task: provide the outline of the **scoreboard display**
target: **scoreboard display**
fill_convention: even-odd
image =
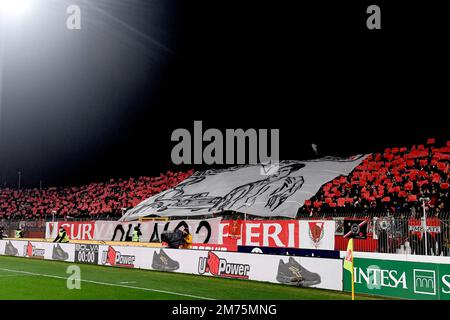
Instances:
[[[75,247],[75,262],[77,263],[98,264],[99,245],[93,244],[76,244]]]

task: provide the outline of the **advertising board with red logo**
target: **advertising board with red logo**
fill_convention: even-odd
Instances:
[[[46,233],[45,238],[50,239],[55,239],[57,236],[60,228],[64,227],[70,240],[95,240],[95,221],[77,222],[70,222],[64,221],[62,222],[46,222]]]
[[[24,246],[24,250],[23,250],[25,258],[26,257],[40,259],[44,259],[46,249],[39,245],[39,243],[33,243],[29,241],[27,241],[27,242]]]
[[[249,279],[250,265],[246,264],[229,262],[224,258],[220,258],[215,252],[209,251],[207,257],[200,257],[198,264],[198,274],[203,275],[209,273],[214,276],[230,278]]]
[[[153,252],[152,248],[141,247],[127,246],[119,246],[103,245],[99,245],[98,262],[99,265],[118,267],[132,268],[151,269],[151,257]]]
[[[98,265],[164,271],[218,277],[243,279],[276,283],[304,287],[314,287],[335,290],[342,290],[342,259],[336,259],[274,255],[266,255],[225,251],[217,251],[159,248],[100,245],[93,247],[81,247],[76,243],[64,244],[34,241],[16,240],[0,240],[0,255],[5,255],[52,260],[75,261],[86,263],[95,263],[98,253]],[[75,251],[80,256],[75,258]]]
[[[37,259],[55,260],[73,262],[75,257],[74,244],[52,243],[37,241],[15,240],[2,240],[0,244],[0,254]]]
[[[146,248],[145,256],[151,261],[150,269],[155,270],[227,278],[243,279],[276,283],[304,287],[313,287],[336,290],[342,290],[342,259],[336,259],[305,257],[297,257],[277,255],[242,253],[226,251],[213,251],[158,248]],[[149,268],[136,263],[135,268]]]

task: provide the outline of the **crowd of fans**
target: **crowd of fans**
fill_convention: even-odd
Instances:
[[[174,173],[170,171],[157,177],[141,177],[137,179],[131,178],[127,180],[120,179],[116,180],[112,179],[105,183],[96,183],[75,187],[64,187],[58,188],[54,187],[42,189],[37,188],[20,190],[14,189],[0,189],[0,219],[14,219],[18,218],[33,219],[42,219],[46,216],[65,217],[79,218],[112,217],[120,217],[125,209],[130,209],[151,196],[173,187],[191,175],[193,170],[186,172],[178,172]]]
[[[347,177],[341,176],[324,185],[314,197],[306,201],[304,206],[299,210],[298,216],[316,216],[324,214],[334,216],[338,214],[353,213],[364,214],[375,213],[379,214],[400,213],[410,216],[423,211],[421,198],[430,198],[426,203],[427,209],[435,214],[450,212],[449,189],[450,140],[444,145],[437,147],[434,139],[428,139],[427,144],[408,147],[388,148],[382,153],[371,154]],[[40,219],[53,214],[57,217],[94,218],[99,216],[115,218],[121,216],[124,209],[129,209],[151,196],[173,187],[191,175],[192,171],[174,173],[169,171],[157,177],[141,177],[137,179],[119,180],[112,179],[105,183],[92,183],[85,186],[38,189],[40,188],[18,190],[14,189],[0,189],[0,219],[22,218],[31,219]]]
[[[450,141],[437,148],[435,139],[429,138],[426,145],[415,145],[411,147],[388,148],[382,153],[371,154],[347,177],[341,176],[324,185],[313,198],[305,202],[304,206],[299,210],[299,216],[317,216],[325,213],[333,215],[338,214],[351,213],[404,214],[409,215],[423,212],[423,204],[420,198],[430,198],[425,202],[426,209],[436,215],[445,212],[450,212],[449,193],[449,177]]]

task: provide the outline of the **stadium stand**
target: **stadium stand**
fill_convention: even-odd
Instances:
[[[382,153],[371,154],[347,177],[341,176],[324,185],[319,192],[304,205],[298,213],[299,217],[328,216],[357,213],[399,214],[400,213],[408,215],[423,212],[421,197],[428,198],[427,209],[437,214],[450,211],[449,196],[449,176],[450,140],[442,147],[435,147],[435,139],[429,138],[426,145],[414,145],[410,148],[404,147],[388,148]]]
[[[121,217],[123,208],[130,208],[153,195],[159,193],[176,185],[191,175],[193,170],[186,172],[168,172],[157,177],[141,177],[137,179],[131,178],[127,180],[120,179],[116,180],[112,179],[108,182],[96,183],[75,187],[64,187],[58,188],[54,187],[42,189],[37,188],[19,190],[6,188],[0,190],[0,219],[42,219],[46,216],[51,216],[54,211],[56,216],[60,218],[67,217],[94,219],[98,217]]]
[[[346,214],[371,214],[376,213],[380,215],[401,213],[408,216],[422,211],[421,197],[428,197],[427,209],[435,213],[450,212],[449,195],[449,176],[450,140],[444,146],[436,147],[434,138],[429,138],[426,145],[414,145],[410,147],[387,148],[383,153],[370,154],[348,177],[341,176],[324,185],[315,196],[308,200],[298,213],[298,218],[313,217],[325,217],[342,216]],[[117,180],[112,179],[105,183],[93,183],[78,187],[47,188],[42,190],[37,188],[20,190],[10,189],[0,189],[0,219],[41,219],[55,211],[58,218],[69,216],[81,218],[118,217],[122,215],[122,208],[131,208],[151,196],[174,186],[194,173],[192,171],[174,173],[170,171],[157,177],[141,177],[137,179]]]

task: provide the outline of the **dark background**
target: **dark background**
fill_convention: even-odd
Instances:
[[[450,141],[446,110],[448,103],[449,52],[445,10],[437,0],[420,4],[409,1],[281,1],[126,0],[102,0],[93,2],[71,1],[82,6],[82,31],[70,31],[65,28],[67,3],[53,1],[46,7],[40,7],[17,26],[6,28],[3,85],[3,106],[0,169],[2,186],[17,187],[17,171],[22,171],[22,187],[65,185],[101,181],[114,177],[156,175],[167,170],[201,169],[205,166],[176,166],[171,163],[170,154],[173,145],[169,137],[175,128],[186,128],[193,132],[193,120],[203,120],[203,128],[280,128],[280,153],[282,159],[308,159],[314,156],[310,143],[318,143],[320,155],[342,156],[382,150],[386,147],[425,143],[428,136]],[[382,30],[366,30],[366,7],[377,3],[381,8]]]

